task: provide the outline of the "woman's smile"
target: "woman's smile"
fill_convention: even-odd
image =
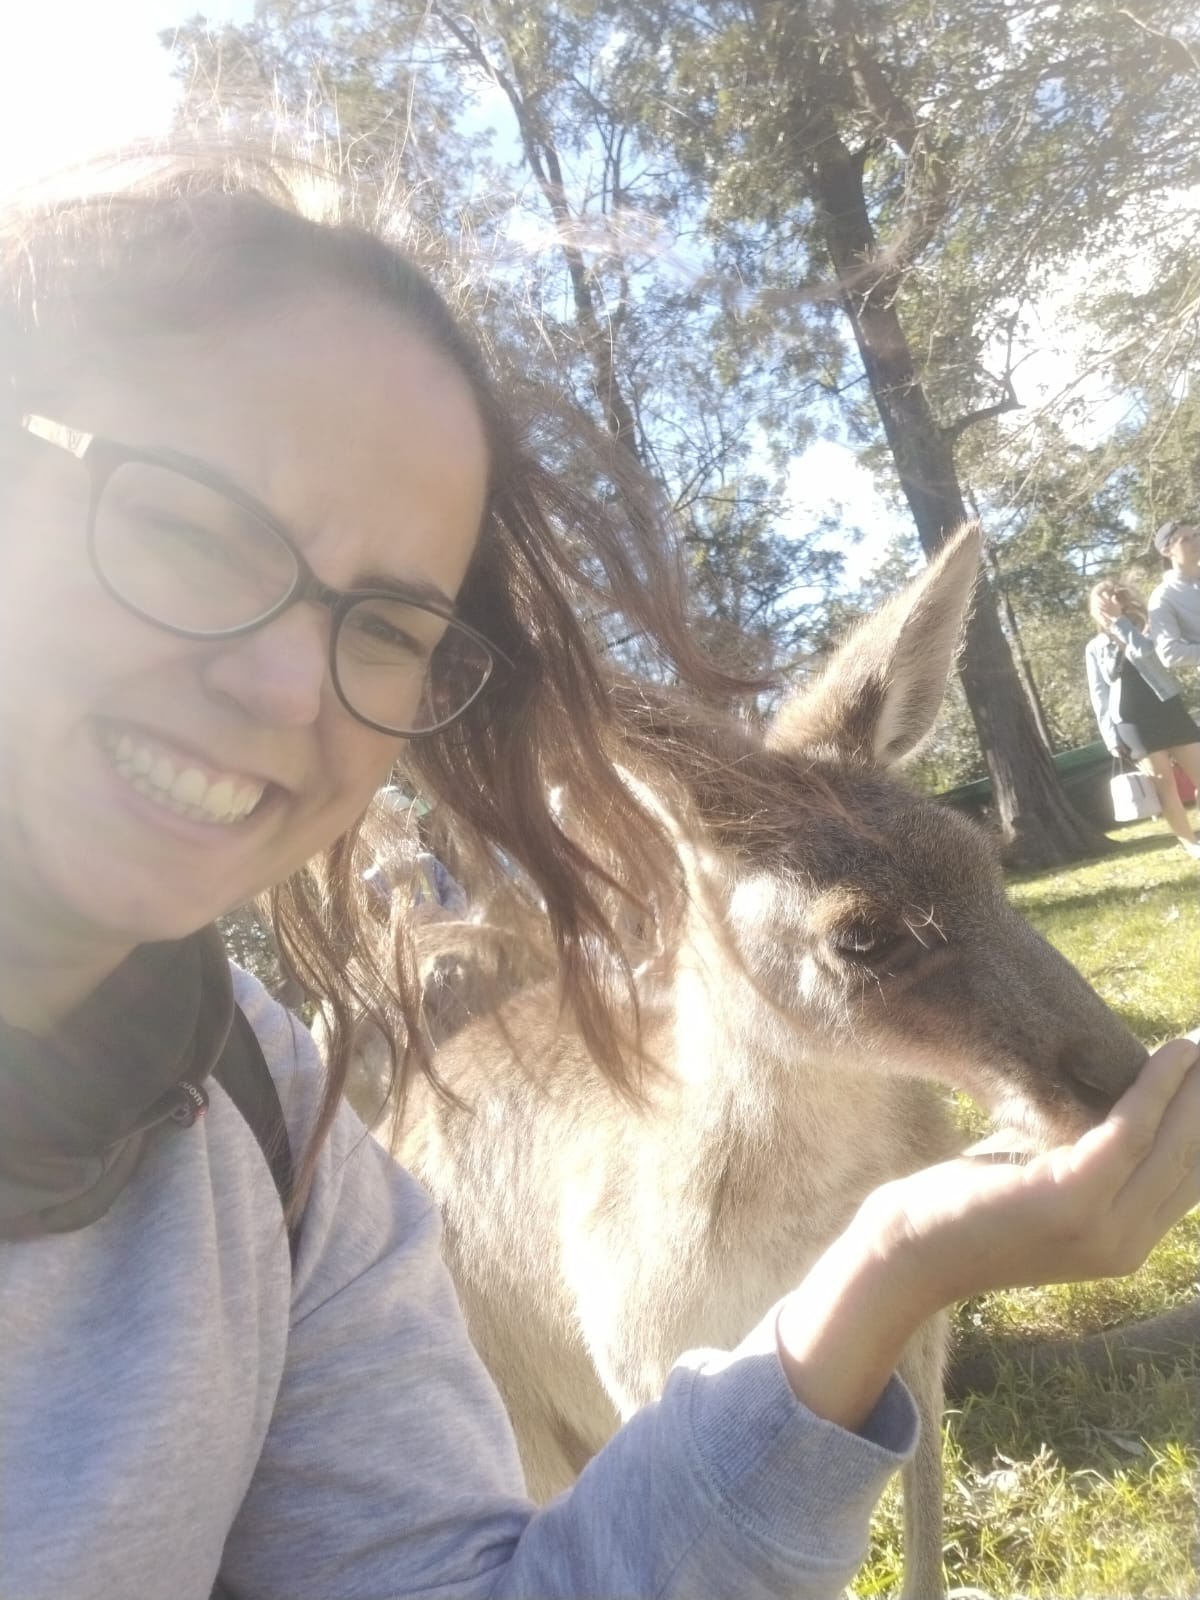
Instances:
[[[101,742],[119,776],[153,803],[188,819],[226,828],[243,822],[258,806],[268,786],[262,781],[237,772],[223,771],[199,763],[186,751],[131,727],[111,724],[101,727]]]
[[[166,567],[153,568],[154,540],[171,535],[178,565],[214,604],[246,574],[273,583],[283,547],[232,499],[193,478],[151,479],[105,480],[122,517],[89,530],[85,468],[45,434],[33,437],[12,518],[22,532],[1,545],[0,624],[8,668],[0,685],[0,719],[7,746],[27,753],[6,769],[0,795],[9,828],[5,867],[10,895],[85,929],[131,942],[182,937],[289,876],[355,823],[395,761],[399,737],[356,719],[341,699],[330,670],[333,619],[327,606],[304,598],[237,636],[184,637],[148,617],[163,600]],[[81,382],[60,397],[61,422],[136,450],[184,453],[262,505],[287,528],[319,581],[343,590],[361,587],[364,572],[453,597],[469,563],[483,515],[488,467],[482,424],[467,381],[404,322],[375,305],[321,295],[274,319],[187,352],[147,349],[134,373]],[[408,613],[384,599],[346,657],[353,692],[377,694],[380,626],[405,639]],[[143,610],[124,605],[88,562],[98,536]],[[146,506],[174,518],[147,522]]]

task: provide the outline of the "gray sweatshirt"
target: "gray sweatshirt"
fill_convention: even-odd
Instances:
[[[343,1109],[320,1159],[293,1277],[277,1194],[255,1137],[215,1084],[207,1117],[189,1129],[173,1129],[151,1142],[134,1177],[107,1214],[84,1230],[0,1244],[0,1600],[207,1600],[218,1575],[239,1600],[387,1600],[397,1596],[721,1600],[836,1597],[863,1559],[870,1511],[886,1480],[915,1445],[916,1414],[905,1388],[893,1379],[860,1437],[815,1417],[794,1399],[781,1373],[770,1318],[732,1355],[699,1351],[680,1361],[661,1400],[628,1423],[568,1493],[539,1512],[526,1501],[512,1435],[496,1392],[471,1347],[439,1249],[439,1221],[426,1196]],[[295,1147],[302,1147],[321,1085],[313,1039],[252,980],[239,974],[236,990],[274,1072]]]
[[[1185,579],[1172,569],[1149,597],[1149,628],[1162,664],[1173,671],[1182,666],[1200,668],[1200,580]]]

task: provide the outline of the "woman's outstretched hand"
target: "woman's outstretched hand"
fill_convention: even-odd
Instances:
[[[988,1290],[1124,1275],[1137,1269],[1171,1226],[1200,1201],[1200,1046],[1192,1039],[1176,1039],[1158,1049],[1103,1123],[1085,1133],[1076,1143],[1011,1163],[993,1154],[963,1156],[885,1186],[866,1200],[861,1221],[874,1217],[885,1249],[903,1252],[939,1307]]]
[[[856,1428],[869,1413],[908,1338],[924,1320],[945,1306],[986,1291],[1127,1274],[1137,1269],[1164,1234],[1200,1200],[1200,1044],[1191,1038],[1173,1040],[1156,1051],[1105,1120],[1071,1145],[1010,1160],[992,1153],[968,1154],[884,1185],[867,1198],[850,1226],[781,1308],[778,1327],[781,1358],[794,1391],[818,1414]]]

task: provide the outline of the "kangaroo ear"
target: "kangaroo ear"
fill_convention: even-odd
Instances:
[[[857,627],[824,668],[818,679],[784,704],[766,733],[768,748],[798,752],[820,747],[885,768],[911,752],[932,728],[957,652],[967,607],[979,573],[983,539],[978,524],[970,524],[953,536],[930,566],[871,617]]]

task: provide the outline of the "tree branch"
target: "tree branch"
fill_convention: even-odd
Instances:
[[[892,142],[905,158],[905,195],[900,224],[891,239],[876,251],[870,264],[878,283],[894,277],[919,257],[935,236],[949,209],[952,190],[950,162],[932,146],[928,126],[919,120],[906,100],[897,94],[879,62],[859,34],[852,5],[839,6],[838,20],[844,31],[842,40],[849,76],[860,105],[874,119],[875,127],[851,158],[863,167],[880,139]],[[854,292],[871,292],[857,283]]]
[[[429,10],[465,52],[468,58],[504,92],[516,120],[524,156],[555,222],[572,289],[580,338],[592,364],[596,398],[603,412],[607,431],[635,463],[642,465],[634,414],[619,383],[613,358],[611,322],[607,325],[597,307],[592,278],[580,247],[571,240],[575,231],[558,150],[517,79],[494,62],[484,48],[476,29],[438,3]]]
[[[968,412],[940,429],[943,435],[951,444],[971,427],[1000,415],[1022,408],[1013,384],[1013,347],[1019,312],[1014,311],[1007,321],[1007,338],[1004,370],[1000,378],[995,379],[1001,390],[1001,399],[991,405]]]
[[[1193,1300],[1148,1320],[1084,1337],[1073,1336],[1049,1341],[1018,1339],[958,1350],[952,1358],[946,1381],[947,1398],[958,1403],[971,1394],[986,1393],[995,1388],[1007,1363],[1022,1368],[1034,1382],[1058,1370],[1075,1368],[1099,1375],[1135,1376],[1140,1368],[1168,1372],[1194,1360],[1200,1336],[1200,1301]]]
[[[940,431],[952,443],[970,428],[998,416],[1021,408],[1021,403],[1017,397],[1010,377],[1006,375],[1000,380],[1004,392],[1001,399],[994,404],[976,409],[961,416],[952,423],[944,426]]]
[[[1200,63],[1193,49],[1175,35],[1152,27],[1127,8],[1118,8],[1117,13],[1131,22],[1146,35],[1162,44],[1174,67],[1188,73],[1200,73]]]

